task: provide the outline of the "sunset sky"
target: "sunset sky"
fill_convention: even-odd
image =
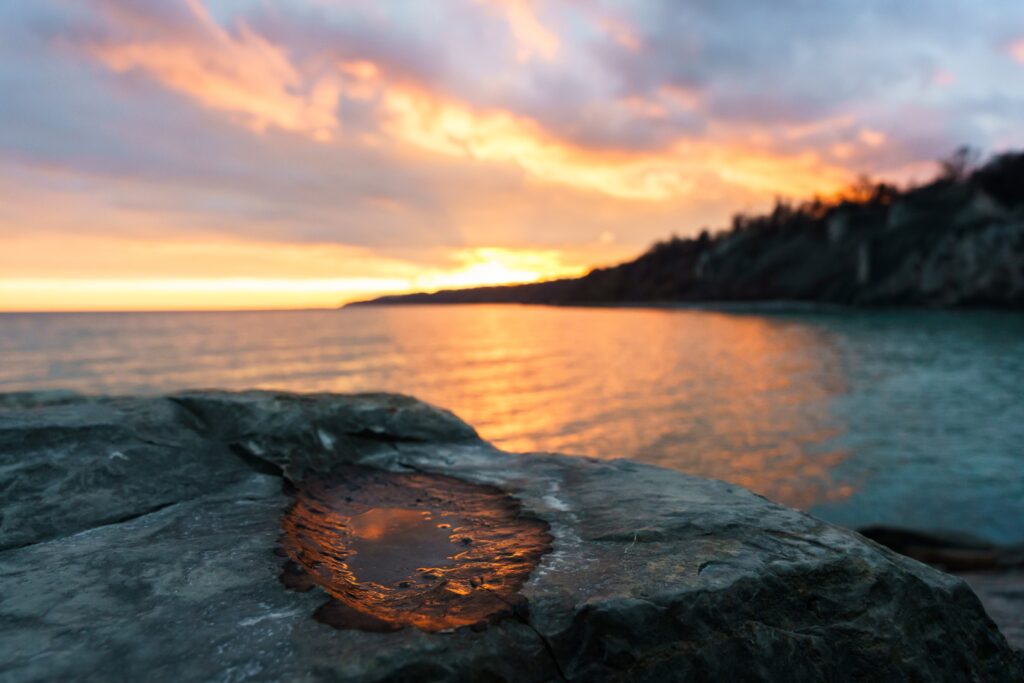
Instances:
[[[634,256],[657,238],[723,226],[734,211],[763,209],[776,197],[835,192],[861,172],[902,181],[931,175],[935,161],[963,143],[991,152],[1024,145],[1024,3],[1019,0],[835,0],[636,0],[3,0],[0,4],[0,310],[198,309],[330,306],[379,293],[528,280],[570,274]]]

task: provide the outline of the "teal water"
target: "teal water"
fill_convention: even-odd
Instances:
[[[554,308],[526,306],[437,306],[290,312],[0,315],[0,391],[68,389],[89,393],[153,393],[186,388],[275,388],[302,391],[397,391],[449,408],[498,445],[510,451],[549,450],[606,458],[623,457],[740,483],[768,497],[851,527],[882,523],[924,530],[957,530],[1001,542],[1024,542],[1024,315],[992,312],[925,312],[732,313],[671,309]]]

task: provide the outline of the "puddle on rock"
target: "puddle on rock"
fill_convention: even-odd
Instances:
[[[396,584],[412,576],[421,577],[420,569],[447,568],[454,564],[451,537],[451,523],[438,523],[431,511],[401,508],[374,508],[352,518],[349,524],[351,540],[351,552],[347,562],[349,569],[358,580],[387,586]]]
[[[316,618],[337,627],[387,631],[410,625],[433,632],[465,626],[482,627],[494,619],[511,613],[522,600],[517,593],[542,555],[550,549],[551,538],[546,522],[521,516],[518,502],[500,490],[439,475],[390,473],[363,467],[344,467],[327,476],[307,479],[298,490],[296,502],[282,520],[282,551],[290,558],[280,579],[288,586],[302,591],[318,584],[334,598],[317,612]]]

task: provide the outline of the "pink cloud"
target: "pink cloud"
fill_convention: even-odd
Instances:
[[[1020,39],[1010,45],[1008,50],[1010,57],[1019,63],[1024,64],[1024,39]]]
[[[104,6],[117,35],[89,40],[84,48],[95,58],[116,72],[140,72],[169,88],[185,94],[206,107],[232,114],[253,130],[261,132],[271,127],[304,134],[321,141],[332,140],[339,125],[335,112],[342,85],[337,74],[306,75],[291,61],[283,48],[268,41],[240,21],[233,33],[221,27],[198,0],[185,0],[190,22],[190,32],[176,31],[171,26],[163,30],[151,25],[140,31],[140,16]]]

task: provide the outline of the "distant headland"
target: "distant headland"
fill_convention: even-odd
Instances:
[[[634,261],[594,270],[582,277],[516,285],[486,287],[386,296],[349,305],[484,303],[516,303],[570,305],[632,303],[770,302],[779,301],[861,306],[994,307],[1024,308],[1024,152],[1005,153],[974,169],[965,148],[942,163],[942,172],[930,183],[905,189],[863,179],[836,200],[817,198],[797,204],[779,200],[771,212],[756,216],[735,215],[730,228],[714,234],[704,231],[697,238],[673,238],[656,244]]]

